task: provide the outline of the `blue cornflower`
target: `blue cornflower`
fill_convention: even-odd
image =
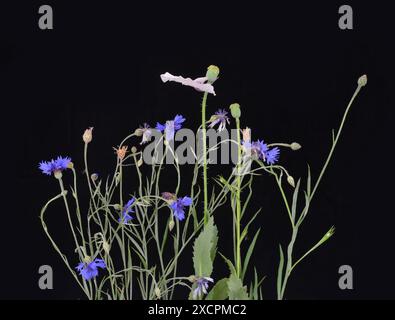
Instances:
[[[165,135],[165,139],[166,141],[170,141],[174,139],[174,135],[177,130],[181,129],[182,125],[182,124],[186,119],[181,115],[176,115],[174,119],[175,120],[168,120],[164,125],[157,122],[156,129],[159,131],[163,133],[164,131]]]
[[[261,159],[263,159],[265,158],[265,154],[269,149],[266,143],[262,142],[264,141],[256,140],[258,141],[250,142],[243,142],[243,147],[245,152],[250,153],[251,156]]]
[[[280,151],[279,148],[275,147],[275,148],[268,150],[265,155],[265,159],[267,163],[267,164],[271,165],[277,162],[279,158]]]
[[[180,221],[182,221],[185,217],[185,213],[184,208],[185,206],[189,206],[192,204],[192,200],[190,197],[186,196],[185,197],[176,199],[176,200],[171,203],[170,206],[173,211],[173,215]]]
[[[89,263],[81,262],[78,264],[76,268],[85,280],[90,280],[98,275],[98,267],[105,269],[106,267],[104,260],[96,258],[96,259]]]
[[[230,123],[229,117],[227,116],[228,112],[223,109],[220,109],[214,113],[216,114],[212,116],[209,122],[211,122],[209,126],[211,128],[212,128],[216,125],[219,124],[218,129],[219,132],[225,129],[226,125]]]
[[[56,172],[60,172],[68,168],[71,162],[71,158],[67,157],[63,157],[59,156],[56,160],[44,161],[40,162],[39,164],[39,168],[44,174],[51,175],[51,174]]]
[[[243,142],[243,148],[246,153],[249,153],[250,156],[263,160],[269,165],[271,165],[277,162],[279,158],[280,150],[276,147],[272,149],[269,149],[268,145],[262,141],[258,140],[257,141],[251,142]]]
[[[117,221],[124,223],[122,224],[126,224],[130,222],[133,218],[129,213],[133,213],[134,211],[131,207],[134,202],[135,202],[135,198],[133,196],[125,205],[123,208],[122,213],[122,217]]]
[[[208,288],[209,282],[214,283],[214,281],[212,278],[208,277],[200,277],[196,279],[197,288],[193,291],[193,299],[195,299],[198,297],[200,298],[203,294],[207,294],[207,290]]]

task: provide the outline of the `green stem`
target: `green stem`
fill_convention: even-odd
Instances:
[[[207,154],[206,127],[206,106],[208,93],[206,91],[203,96],[202,107],[202,129],[203,151],[203,176],[204,198],[204,224],[207,224],[209,218],[208,205],[208,193],[207,172]]]
[[[293,249],[300,224],[295,225],[290,214],[293,229],[291,240],[288,247],[287,265],[279,299],[283,299],[285,290],[286,288],[287,282],[294,268],[308,255],[320,246],[322,243],[320,242],[315,245],[298,260],[293,265],[292,260]],[[309,201],[311,201],[325,172],[330,161],[338,141],[341,135],[343,127],[350,109],[354,101],[362,87],[363,86],[359,84],[349,102],[345,111],[339,128],[335,138],[333,140],[332,146],[328,156],[324,165],[316,182],[312,192],[309,197]],[[284,194],[282,189],[281,189],[284,200],[286,200],[285,194]],[[278,184],[281,186],[281,182],[276,178]],[[287,205],[287,209],[289,213],[289,205]]]
[[[238,151],[238,159],[236,173],[236,182],[237,186],[236,201],[236,271],[239,278],[241,275],[241,264],[242,266],[241,259],[241,179],[240,175],[241,153],[241,147],[240,126],[240,122],[239,118],[236,118],[237,135]]]
[[[49,233],[47,226],[44,219],[44,215],[49,205],[56,200],[61,197],[64,196],[64,192],[60,192],[62,193],[60,194],[48,201],[42,209],[40,213],[40,217],[41,223],[45,233],[56,251],[60,256],[67,267],[75,279],[78,284],[84,292],[90,301],[91,297],[91,294],[86,286],[86,283],[81,284],[81,283],[74,270],[70,266],[68,261],[66,257],[61,251]]]
[[[88,165],[88,143],[85,143],[84,148],[84,156],[85,172],[88,184],[91,197],[91,201],[93,202],[93,205],[96,211],[97,208],[96,205],[94,198],[94,195],[92,191],[92,188],[89,174]],[[90,255],[92,255],[94,254],[93,245],[91,240],[91,236],[90,223],[89,218],[87,221],[87,225],[88,239],[90,251]]]
[[[67,214],[68,220],[73,236],[75,242],[76,248],[79,253],[81,259],[85,258],[84,257],[84,253],[81,250],[80,246],[79,245],[78,239],[75,232],[71,218],[70,210],[68,204],[66,196],[66,191],[65,191],[63,183],[62,178],[58,178],[59,183],[65,206]]]
[[[341,123],[335,138],[333,141],[332,147],[327,158],[325,163],[322,169],[315,185],[310,197],[310,201],[312,199],[317,189],[322,178],[331,159],[336,146],[340,136],[341,135],[344,124],[350,109],[354,101],[362,87],[361,85],[358,85],[352,97],[349,102],[345,112],[342,119]]]

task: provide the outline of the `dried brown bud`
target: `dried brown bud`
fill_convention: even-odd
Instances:
[[[83,141],[87,144],[91,142],[92,140],[92,135],[93,127],[89,127],[91,128],[86,129],[82,137],[83,137]]]
[[[120,147],[118,149],[114,148],[115,152],[120,160],[122,161],[125,158],[128,147],[127,146],[124,146]]]
[[[251,129],[247,127],[246,128],[242,130],[242,135],[244,143],[245,142],[250,142],[251,140]]]

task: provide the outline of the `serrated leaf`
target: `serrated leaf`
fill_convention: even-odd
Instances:
[[[236,274],[236,270],[232,262],[223,255],[220,252],[221,257],[224,259],[228,266],[230,270],[231,275],[232,274]]]
[[[219,280],[210,291],[207,296],[206,299],[207,300],[226,300],[228,297],[228,278],[224,278],[224,279]]]
[[[228,286],[229,300],[249,300],[249,298],[247,292],[247,288],[243,286],[242,282],[235,274],[231,274],[228,280],[227,284]]]
[[[211,216],[208,222],[204,227],[203,230],[196,239],[194,243],[193,252],[193,260],[195,272],[195,275],[200,277],[204,276],[206,277],[210,277],[212,273],[213,269],[213,262],[215,257],[216,251],[216,246],[218,239],[218,232],[217,227],[214,225],[213,218]]]

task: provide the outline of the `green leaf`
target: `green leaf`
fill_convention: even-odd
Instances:
[[[196,239],[194,243],[193,252],[193,260],[195,272],[195,275],[200,277],[204,276],[206,277],[210,277],[213,270],[213,262],[215,257],[216,251],[216,247],[218,239],[218,232],[217,228],[214,224],[213,217],[210,217],[209,222],[205,225],[203,230]]]
[[[219,280],[210,291],[207,296],[206,299],[207,300],[226,300],[228,297],[228,278],[224,278],[224,279]]]
[[[300,179],[299,179],[295,188],[293,196],[292,207],[291,211],[292,213],[292,218],[293,222],[295,222],[296,216],[297,203],[299,190],[300,184]]]
[[[311,172],[309,164],[308,166],[308,170],[307,185],[307,194],[310,199],[311,191]]]
[[[280,253],[280,259],[277,276],[277,293],[278,299],[281,295],[282,283],[282,278],[284,263],[284,256],[283,251],[281,245],[279,245]]]
[[[242,271],[242,275],[241,277],[243,280],[247,269],[250,258],[252,254],[258,237],[260,232],[260,230],[259,228],[255,235],[250,245],[245,257]]]
[[[221,257],[224,259],[228,266],[230,270],[231,275],[232,274],[236,274],[236,270],[232,262],[223,255],[220,252]]]
[[[243,240],[246,235],[248,234],[248,229],[251,224],[255,219],[260,212],[261,210],[260,208],[253,216],[244,228],[241,236],[241,240]]]
[[[227,282],[229,295],[229,300],[249,300],[249,298],[247,292],[247,288],[243,286],[242,282],[235,274],[231,274]]]

